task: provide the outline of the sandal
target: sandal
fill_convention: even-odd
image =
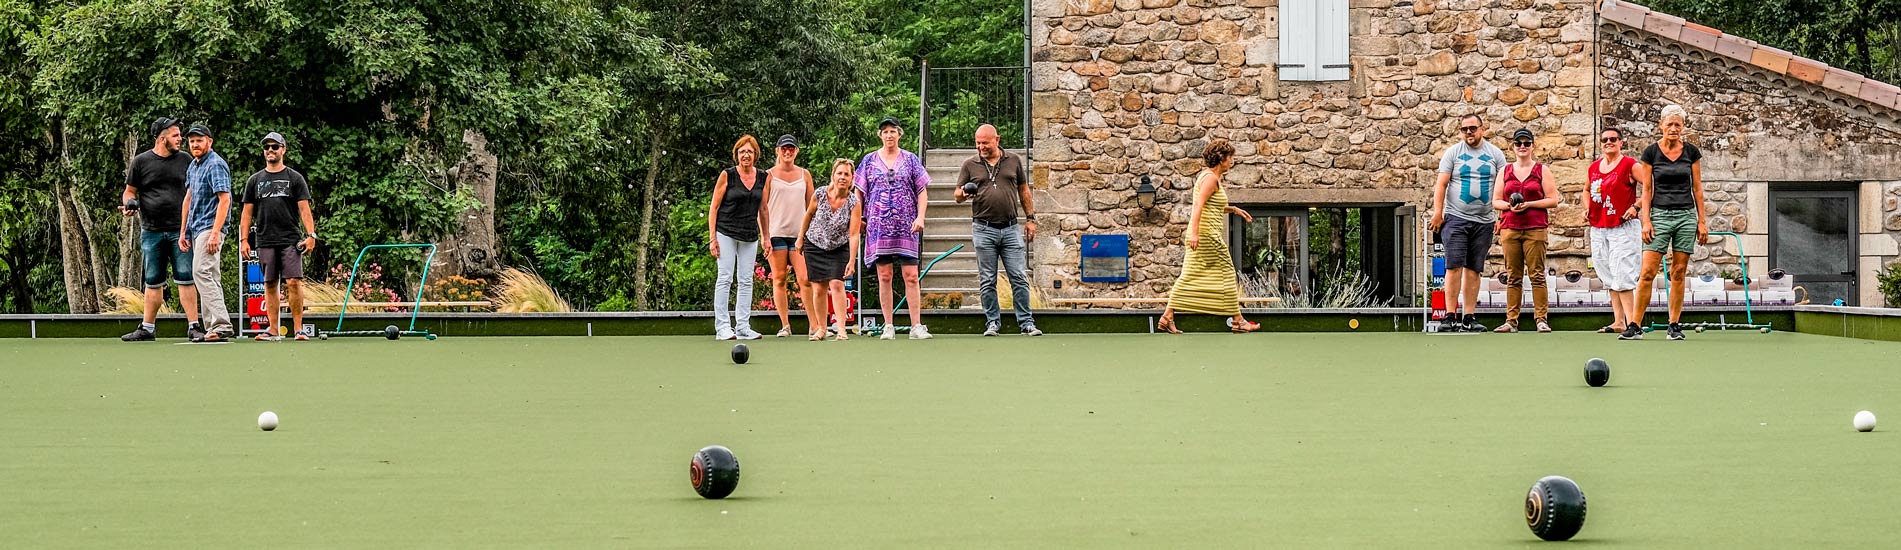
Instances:
[[[298,341],[300,342],[304,341],[308,341],[309,339],[308,335],[301,332],[295,335],[294,341]]]
[[[1553,331],[1546,321],[1538,321],[1536,324],[1537,332],[1542,333],[1549,333]]]
[[[1228,318],[1227,323],[1233,333],[1241,334],[1248,333],[1260,330],[1261,326],[1258,322],[1245,322],[1245,324],[1238,324],[1234,323],[1233,318]]]
[[[786,325],[781,327],[783,328],[775,335],[779,338],[784,338],[790,336],[791,333],[789,325]]]
[[[820,341],[824,340],[822,334],[816,332],[808,335],[808,341]]]
[[[1611,325],[1606,325],[1598,330],[1597,333],[1606,334],[1620,334],[1624,332],[1624,329]]]
[[[1183,332],[1177,328],[1172,318],[1165,316],[1158,319],[1156,323],[1156,327],[1170,334],[1183,334]]]

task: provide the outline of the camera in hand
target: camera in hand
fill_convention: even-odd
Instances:
[[[969,195],[973,195],[977,194],[981,184],[978,180],[973,180],[965,182],[962,187],[963,192]]]

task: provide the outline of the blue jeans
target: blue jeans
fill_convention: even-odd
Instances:
[[[194,282],[193,273],[193,254],[189,251],[178,250],[179,233],[142,231],[140,244],[143,262],[143,283],[147,289],[165,288],[166,279],[166,266],[170,263],[171,281],[180,286],[192,286]]]
[[[1000,324],[1001,312],[996,287],[999,258],[1010,280],[1015,318],[1020,327],[1030,327],[1035,325],[1030,309],[1029,279],[1026,274],[1026,248],[1019,226],[996,229],[982,223],[973,223],[972,234],[978,261],[979,289],[987,324]]]

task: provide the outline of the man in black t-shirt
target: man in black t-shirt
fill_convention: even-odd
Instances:
[[[194,340],[204,337],[203,331],[198,325],[199,308],[192,270],[192,252],[178,247],[187,174],[193,158],[180,150],[182,134],[176,120],[161,116],[151,126],[149,135],[156,139],[153,148],[134,157],[127,169],[125,187],[122,193],[120,211],[126,217],[139,216],[141,224],[140,247],[143,261],[144,311],[142,322],[137,329],[122,336],[124,342],[156,340],[156,315],[164,300],[164,290],[168,278],[178,286],[181,305],[188,320],[187,336]]]
[[[278,282],[284,280],[294,327],[302,327],[303,301],[301,282],[303,275],[302,256],[314,249],[316,243],[314,217],[311,207],[311,195],[305,178],[298,172],[283,165],[287,149],[284,137],[272,131],[262,139],[266,168],[252,175],[244,186],[239,234],[241,256],[248,257],[254,249],[262,269],[265,287],[264,297],[269,323],[267,331],[257,336],[258,341],[279,341]],[[294,338],[299,341],[308,340],[308,335],[300,331]],[[257,222],[253,236],[253,219]],[[300,239],[299,220],[303,229]]]
[[[1030,310],[1030,283],[1026,271],[1026,241],[1033,240],[1036,228],[1029,182],[1021,158],[1000,148],[999,135],[993,126],[986,124],[979,127],[974,137],[979,153],[962,164],[954,192],[956,203],[973,200],[973,244],[978,260],[980,303],[986,316],[985,336],[999,335],[1001,318],[1000,303],[996,287],[998,266],[1000,260],[1009,279],[1015,316],[1021,334],[1039,336],[1043,334],[1037,327]],[[1018,221],[1019,204],[1024,217],[1021,228]]]

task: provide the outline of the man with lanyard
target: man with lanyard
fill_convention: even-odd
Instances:
[[[953,197],[959,204],[972,199],[973,243],[978,259],[981,302],[986,318],[984,336],[998,336],[1000,328],[1001,312],[996,286],[998,265],[1000,259],[1010,280],[1015,317],[1021,334],[1035,336],[1044,334],[1036,326],[1030,310],[1029,280],[1026,274],[1026,242],[1034,239],[1036,224],[1034,220],[1032,195],[1021,158],[1000,148],[998,131],[988,123],[979,127],[974,136],[978,154],[962,163]],[[1017,225],[1017,210],[1020,202],[1025,217],[1021,232]]]

